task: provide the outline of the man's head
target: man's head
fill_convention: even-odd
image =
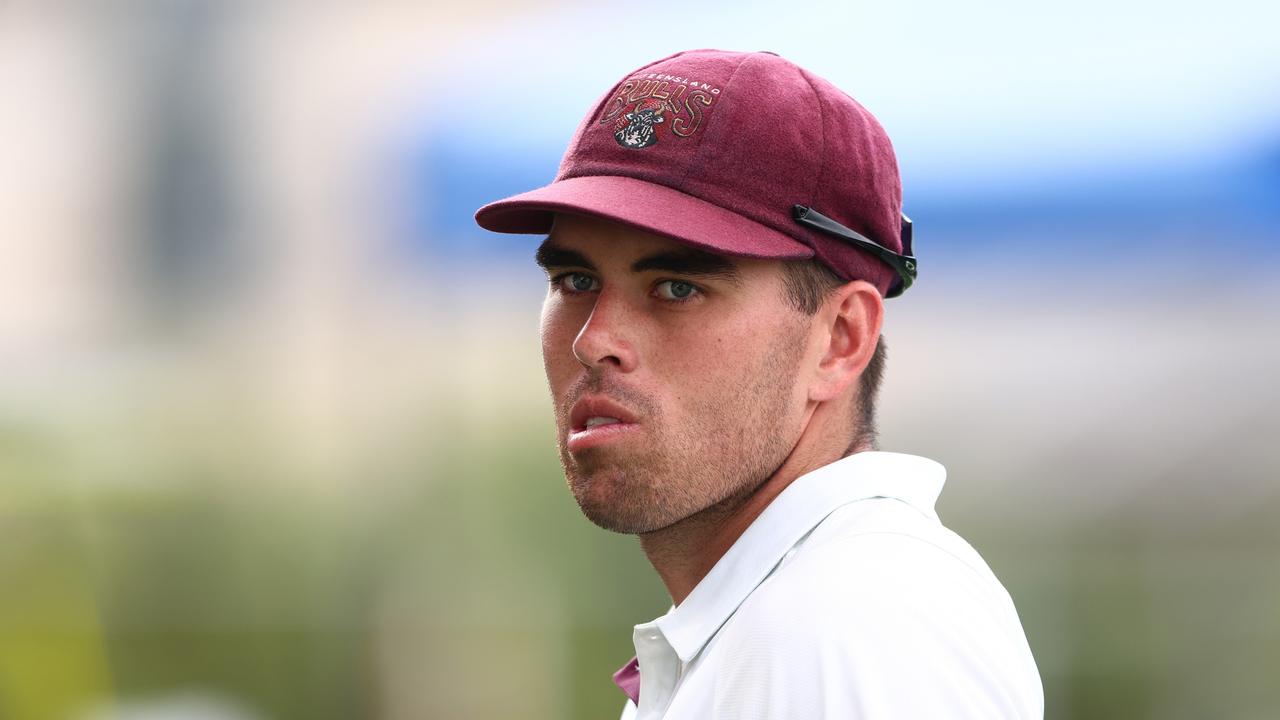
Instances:
[[[591,217],[561,215],[537,255],[550,280],[541,323],[544,362],[556,412],[558,443],[568,482],[585,514],[601,526],[621,532],[641,533],[660,529],[761,484],[783,464],[806,432],[846,448],[859,435],[857,383],[874,354],[882,318],[882,301],[877,289],[862,280],[818,290],[812,313],[798,301],[795,271],[782,261],[732,257],[708,252],[631,227]]]
[[[584,118],[551,185],[490,204],[477,211],[477,223],[498,232],[550,233],[538,257],[553,279],[543,314],[543,350],[556,408],[566,472],[584,511],[602,525],[631,533],[657,529],[752,487],[812,443],[839,444],[838,454],[873,443],[872,407],[884,360],[879,340],[883,298],[900,294],[916,276],[894,154],[884,130],[864,107],[826,81],[771,53],[738,53],[699,49],[665,58],[626,75]]]

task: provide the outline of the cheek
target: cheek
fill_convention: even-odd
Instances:
[[[544,302],[540,322],[540,333],[544,366],[553,390],[558,389],[566,377],[571,377],[577,362],[573,354],[572,345],[577,333],[577,328],[573,323],[563,304],[549,297]]]
[[[691,396],[724,395],[743,385],[745,376],[758,363],[752,354],[768,344],[771,340],[758,324],[747,322],[726,323],[704,322],[683,330],[678,335],[669,335],[666,340],[651,350],[661,354],[663,359],[657,364],[663,367],[663,373],[674,388],[684,388]]]

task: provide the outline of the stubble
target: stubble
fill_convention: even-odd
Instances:
[[[568,407],[559,408],[559,449],[567,483],[583,513],[599,527],[620,533],[639,534],[661,530],[705,510],[743,501],[783,464],[798,438],[799,428],[791,428],[790,402],[803,349],[804,332],[789,329],[756,361],[733,379],[682,408],[679,419],[665,417],[656,402],[594,373],[582,381],[586,391],[603,393],[638,411],[647,430],[642,447],[599,446],[573,455],[565,447]],[[577,387],[570,397],[583,394]]]

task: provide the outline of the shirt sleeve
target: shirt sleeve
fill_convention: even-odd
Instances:
[[[724,661],[716,675],[712,715],[718,720],[811,720],[823,718],[862,720],[917,718],[992,720],[1042,718],[1043,700],[1039,677],[1011,601],[994,576],[976,569],[947,551],[911,535],[876,533],[843,538],[806,553],[762,584],[722,629],[718,653]]]

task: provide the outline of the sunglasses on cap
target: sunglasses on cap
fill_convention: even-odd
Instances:
[[[793,217],[799,223],[840,239],[849,244],[873,255],[891,267],[898,275],[901,282],[889,290],[885,297],[890,298],[899,296],[912,285],[917,276],[917,260],[912,254],[912,221],[903,213],[902,218],[901,233],[903,250],[908,254],[897,254],[857,232],[809,207],[797,204],[793,206]]]

